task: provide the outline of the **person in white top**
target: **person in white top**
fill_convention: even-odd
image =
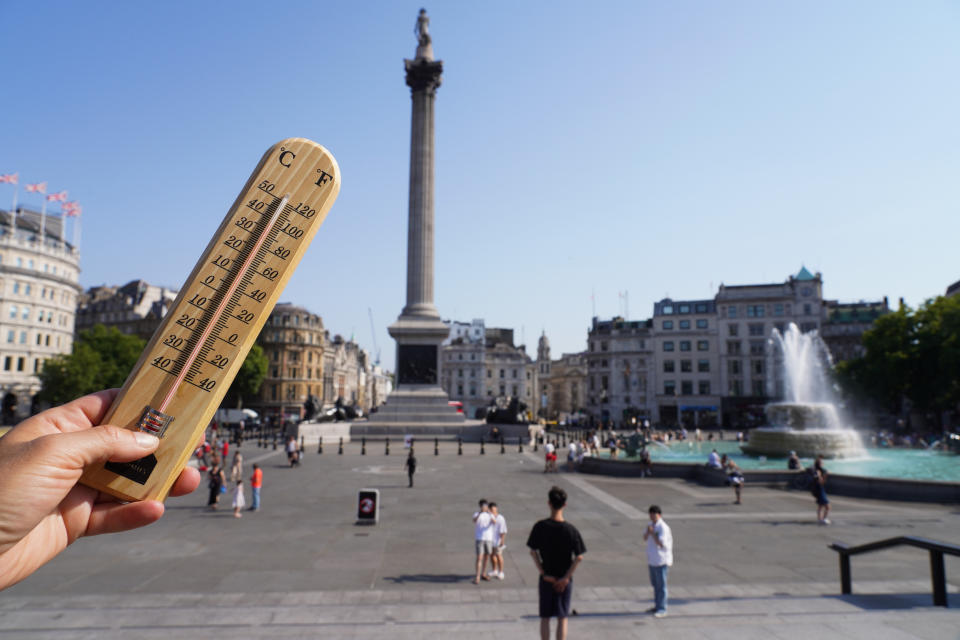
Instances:
[[[669,568],[673,563],[673,542],[671,529],[662,518],[660,506],[653,505],[648,509],[651,522],[647,527],[643,537],[647,544],[647,553],[650,579],[654,590],[655,605],[647,613],[653,613],[655,617],[660,618],[667,616],[667,598],[668,594],[667,577]]]
[[[503,550],[505,547],[505,537],[507,533],[507,527],[505,518],[499,512],[496,502],[490,502],[489,507],[493,522],[493,544],[491,558],[491,571],[486,575],[496,577],[502,581],[504,578],[503,561]]]
[[[476,575],[473,584],[479,584],[480,580],[490,580],[485,571],[493,549],[494,535],[494,520],[489,508],[488,500],[483,499],[479,500],[479,510],[473,514],[473,521],[475,525]]]

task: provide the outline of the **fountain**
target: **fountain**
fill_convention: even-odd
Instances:
[[[832,362],[828,349],[816,332],[802,334],[796,324],[791,323],[783,334],[774,328],[770,341],[775,346],[768,358],[768,376],[778,369],[782,371],[785,401],[766,405],[765,411],[770,426],[751,430],[748,442],[741,448],[746,454],[785,458],[793,450],[802,458],[822,455],[826,458],[856,457],[866,455],[861,439],[855,431],[844,426],[839,417],[829,376]]]

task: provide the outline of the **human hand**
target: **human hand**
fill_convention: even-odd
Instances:
[[[570,579],[564,577],[554,581],[553,586],[554,591],[558,593],[563,593],[569,583]]]
[[[27,577],[80,537],[123,531],[151,524],[164,514],[164,505],[158,501],[145,501],[123,504],[113,497],[77,483],[85,466],[106,461],[126,462],[138,459],[154,451],[160,443],[155,436],[111,426],[98,426],[119,390],[114,389],[89,395],[59,407],[52,408],[22,422],[0,439],[0,468],[3,474],[0,489],[0,590]],[[200,481],[200,473],[187,466],[173,485],[170,496],[184,495],[196,489]]]

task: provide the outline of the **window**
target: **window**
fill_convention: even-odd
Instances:
[[[27,283],[25,285],[25,295],[31,295],[31,288],[32,290],[31,284]]]
[[[764,336],[764,323],[748,323],[749,336]]]
[[[681,372],[688,373],[692,372],[692,360],[680,360],[680,368]]]
[[[512,372],[512,376],[514,379],[518,378],[518,370],[516,369],[515,368]]]
[[[707,329],[708,327],[708,320],[706,319],[700,319],[696,320],[696,325],[697,329]]]
[[[13,286],[13,293],[15,294],[19,294],[20,292],[20,284],[19,282],[15,282]]]
[[[812,313],[811,306],[808,302],[803,305],[804,312],[803,310],[804,315],[811,315]]]
[[[698,303],[695,305],[695,309],[696,313],[707,313],[708,311],[708,305],[705,303]]]
[[[471,385],[470,388],[470,395],[471,397],[475,397],[476,395],[476,387],[475,385]]]
[[[608,349],[608,343],[605,341],[601,341],[600,345],[601,347],[601,351],[607,351]]]
[[[674,313],[674,309],[672,305],[664,305],[662,308],[662,313],[665,315],[671,315]]]
[[[675,370],[675,364],[673,360],[665,360],[663,363],[663,371],[666,373],[673,373]]]
[[[727,340],[727,353],[732,355],[733,354],[740,354],[741,342],[738,340]]]
[[[463,390],[464,388],[462,384],[458,384],[457,389],[457,395],[459,396],[463,396]]]
[[[458,369],[458,376],[459,378],[463,378],[463,369]],[[462,392],[461,393],[462,395]]]
[[[4,370],[6,371],[10,371],[12,367],[12,357],[8,356],[4,358]]]
[[[670,352],[674,351],[674,342],[672,341],[664,341],[662,347],[663,345],[663,351],[666,352]]]
[[[502,379],[506,378],[505,377],[505,371],[504,369],[500,369],[499,372],[499,377]]]
[[[27,342],[27,332],[25,331],[21,331],[20,334],[20,338],[19,340],[20,344],[26,344]]]
[[[506,388],[505,384],[500,384],[499,387],[499,393],[502,397],[506,395]]]
[[[664,394],[670,396],[676,395],[676,387],[675,382],[671,380],[666,380],[668,381],[664,381]]]
[[[750,355],[764,355],[765,351],[765,345],[764,341],[760,340],[750,340]]]
[[[23,357],[18,357],[17,360],[17,371],[21,371],[20,372],[24,371],[25,363],[25,358]]]
[[[810,296],[812,293],[812,289],[809,287],[803,287],[801,290],[801,295],[804,296]]]
[[[729,324],[728,327],[728,335],[732,337],[734,337],[738,336],[738,324],[733,323],[735,324]]]
[[[19,309],[17,305],[11,305],[10,310],[10,318],[12,319],[16,319],[19,312]]]
[[[728,372],[732,375],[740,375],[741,371],[741,364],[739,360],[729,360],[728,363]]]
[[[492,378],[492,369],[488,369],[487,371],[487,375],[488,379],[491,378]]]
[[[760,380],[752,380],[752,394],[755,396],[765,396],[764,381]]]
[[[699,381],[698,386],[698,391],[700,395],[710,395],[710,381]]]
[[[765,307],[762,305],[747,305],[747,317],[764,317],[765,313]]]
[[[741,380],[730,380],[728,390],[730,396],[738,396],[742,395],[742,384]]]
[[[681,381],[681,395],[693,395],[693,385],[692,381]]]
[[[688,330],[692,327],[691,326],[690,320],[680,320],[679,323],[679,329],[682,330]]]
[[[763,375],[764,371],[764,360],[753,360],[751,363],[751,368],[754,375]]]
[[[701,340],[697,341],[697,350],[700,351],[708,351],[709,349],[709,341],[707,340]]]
[[[689,304],[680,304],[678,308],[680,314],[689,314],[691,310],[691,308]]]
[[[737,307],[732,305],[728,307],[728,315],[727,313],[728,318],[736,318],[737,316]]]
[[[784,306],[781,302],[776,304],[774,304],[773,313],[774,316],[784,316]]]
[[[699,359],[698,362],[698,372],[710,372],[710,361],[706,359]]]
[[[662,324],[662,329],[666,331],[672,330],[673,328],[673,321],[671,320],[665,320]]]
[[[679,345],[680,351],[690,351],[691,349],[691,345],[692,345],[691,341],[685,340],[684,341],[680,341]]]

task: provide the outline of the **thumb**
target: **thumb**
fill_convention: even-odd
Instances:
[[[120,428],[110,425],[103,425],[92,428],[49,436],[40,439],[45,445],[50,453],[64,461],[70,467],[81,468],[94,464],[108,461],[127,462],[141,458],[156,450],[160,440],[155,436],[143,432]]]

